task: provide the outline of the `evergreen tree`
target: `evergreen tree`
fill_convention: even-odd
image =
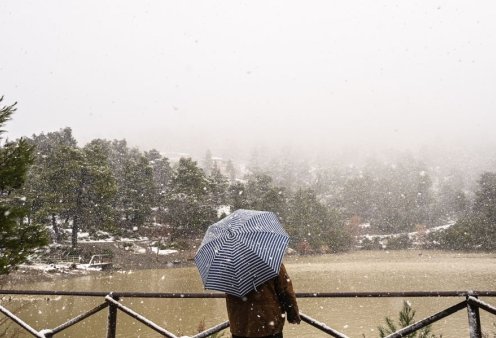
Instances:
[[[31,212],[34,219],[52,227],[56,241],[60,241],[62,233],[59,228],[61,223],[72,227],[72,244],[74,248],[77,244],[77,234],[79,230],[93,231],[107,229],[115,225],[115,217],[111,203],[116,191],[115,184],[109,165],[107,143],[100,140],[94,140],[82,149],[78,148],[69,127],[58,132],[38,135],[34,135],[31,141],[36,147],[37,151],[35,163],[29,172],[27,188],[27,194],[38,202],[31,205]]]
[[[232,161],[233,160],[228,160],[227,164],[226,165],[226,172],[229,179],[232,183],[236,178],[236,170]]]
[[[120,209],[123,214],[122,226],[126,229],[138,228],[149,221],[150,219],[154,202],[155,190],[153,178],[153,170],[147,159],[134,149],[124,161],[123,175],[119,192],[119,203]]]
[[[209,189],[211,196],[211,200],[213,207],[218,207],[227,204],[227,200],[228,182],[227,178],[223,175],[215,163],[212,168],[211,173],[208,178],[209,180]]]
[[[162,224],[166,222],[166,210],[165,206],[167,194],[170,188],[170,183],[172,175],[172,170],[168,158],[164,157],[156,150],[152,150],[148,152],[145,152],[145,156],[149,162],[149,165],[152,167],[153,175],[154,192],[153,203],[155,211],[154,215],[155,221]]]
[[[376,183],[370,175],[360,175],[351,177],[344,183],[343,190],[340,197],[340,203],[343,207],[343,210],[347,218],[357,217],[361,220],[372,220],[374,213],[374,204],[373,193],[376,188]]]
[[[435,211],[434,219],[440,222],[444,223],[451,220],[455,220],[459,218],[468,211],[470,204],[466,193],[459,188],[455,186],[450,182],[444,182],[434,198],[434,213]]]
[[[173,171],[171,181],[170,190],[166,197],[167,219],[173,230],[173,236],[192,236],[200,234],[205,231],[207,226],[214,222],[217,218],[216,211],[210,200],[210,187],[208,179],[202,169],[198,167],[197,163],[189,158],[181,158]]]
[[[117,192],[112,204],[116,214],[116,222],[120,230],[125,231],[131,231],[140,227],[152,221],[152,215],[153,208],[158,202],[158,193],[159,189],[156,185],[155,180],[156,168],[158,164],[160,156],[157,151],[150,151],[150,153],[142,153],[137,149],[129,149],[125,140],[114,140],[110,142],[107,140],[109,149],[109,165],[116,183],[116,188]]]
[[[109,150],[104,142],[97,140],[93,140],[83,148],[83,152],[85,159],[85,164],[87,168],[88,176],[87,186],[85,188],[85,206],[83,209],[82,216],[85,220],[84,229],[93,232],[97,230],[112,230],[115,226],[116,212],[112,206],[112,202],[117,192],[117,185],[109,164]]]
[[[204,171],[207,176],[210,175],[213,168],[214,162],[212,156],[212,154],[210,150],[207,150],[205,156],[203,163],[203,167]]]
[[[245,193],[246,209],[261,210],[271,211],[277,213],[279,216],[284,218],[284,212],[286,208],[285,193],[285,188],[274,186],[272,177],[264,173],[256,173],[249,176],[247,180],[244,193]]]
[[[443,242],[443,246],[455,250],[485,250],[492,251],[496,250],[496,178],[496,173],[492,173],[486,172],[481,175],[478,184],[478,188],[472,212],[461,218],[451,227],[444,233]]]
[[[41,225],[24,222],[28,211],[24,204],[25,197],[19,194],[20,190],[24,184],[26,179],[27,171],[33,160],[33,149],[25,139],[21,139],[15,142],[5,141],[0,137],[0,274],[5,274],[9,272],[19,264],[25,261],[30,254],[37,248],[46,244],[47,240],[45,229]],[[15,104],[8,106],[3,106],[0,110],[0,127],[2,128],[16,110]],[[0,136],[5,132],[0,129]],[[0,103],[4,100],[2,96]]]
[[[386,326],[379,326],[378,329],[380,338],[383,338],[401,329],[414,324],[416,322],[414,318],[415,316],[416,312],[411,306],[408,302],[404,301],[402,310],[399,312],[399,316],[398,325],[394,323],[392,319],[388,317],[385,318]],[[438,335],[432,334],[432,330],[431,325],[429,325],[409,335],[405,336],[407,338],[437,338]],[[442,335],[439,337],[442,338]]]
[[[236,181],[230,184],[228,188],[228,200],[231,210],[244,209],[248,209],[249,207],[246,196],[247,196],[245,191],[246,189],[244,182]]]
[[[337,211],[327,207],[319,201],[314,191],[310,189],[299,189],[289,200],[286,221],[287,229],[293,240],[300,249],[304,247],[303,243],[307,244],[314,250],[319,250],[323,249],[335,252],[343,251],[349,249],[353,243],[353,239],[350,233],[344,227],[344,221]]]
[[[28,193],[36,203],[31,205],[31,212],[34,220],[52,227],[56,241],[62,240],[62,233],[59,227],[61,222],[68,226],[71,219],[69,210],[72,206],[67,202],[75,200],[71,197],[73,195],[75,187],[72,170],[75,167],[72,162],[73,158],[71,155],[77,148],[77,143],[73,136],[70,128],[66,128],[56,132],[38,135],[33,135],[31,142],[36,148],[36,155],[34,164],[29,171],[28,180],[26,185],[29,190]]]
[[[496,225],[496,173],[488,172],[484,172],[481,176],[478,182],[479,189],[476,193],[476,198],[474,204],[474,211],[481,214],[485,216],[488,220]]]

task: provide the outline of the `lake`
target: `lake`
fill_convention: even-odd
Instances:
[[[496,254],[443,252],[437,251],[360,251],[343,254],[314,256],[289,256],[284,259],[296,292],[396,291],[496,290]],[[384,319],[387,315],[397,321],[403,302],[408,301],[416,311],[416,319],[420,320],[464,299],[456,298],[411,298],[341,299],[335,298],[299,299],[299,310],[351,337],[378,337],[378,326],[384,324]],[[200,277],[195,267],[103,273],[53,282],[18,285],[16,289],[91,291],[109,291],[172,292],[180,293],[203,292]],[[177,335],[194,335],[203,319],[207,328],[227,320],[224,299],[149,299],[127,298],[121,301],[129,307]],[[53,297],[37,296],[16,296],[9,302],[5,301],[1,303],[37,329],[53,327],[103,302],[100,298]],[[55,337],[106,337],[107,310],[105,310]],[[468,337],[467,311],[463,310],[433,325],[433,332],[448,337]],[[161,336],[119,311],[117,336],[121,338],[138,337],[159,337]],[[285,324],[285,337],[330,337],[303,322],[299,325]],[[496,329],[493,325],[496,318],[481,311],[483,330],[489,333]],[[496,306],[496,297],[481,299]],[[227,330],[223,337],[231,337]]]

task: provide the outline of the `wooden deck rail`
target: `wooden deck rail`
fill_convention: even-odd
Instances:
[[[178,338],[175,334],[163,328],[118,301],[121,297],[132,298],[180,298],[184,299],[199,298],[225,298],[224,294],[214,293],[156,293],[134,292],[111,292],[60,291],[34,290],[0,290],[0,295],[27,295],[97,297],[103,298],[104,302],[96,307],[73,318],[53,329],[45,329],[38,331],[32,327],[6,308],[0,304],[0,312],[33,336],[40,338],[52,338],[57,334],[108,307],[107,338],[116,338],[117,312],[120,311],[132,317],[165,337],[172,338]],[[464,297],[463,301],[456,304],[389,335],[385,338],[397,338],[404,337],[448,316],[463,309],[467,309],[470,338],[482,338],[482,333],[479,312],[480,308],[496,316],[496,307],[480,300],[479,296],[496,297],[496,291],[408,291],[404,292],[345,292],[323,293],[296,293],[297,298],[388,298],[411,297],[453,297],[457,298]],[[340,338],[348,338],[346,335],[319,321],[310,317],[304,313],[300,313],[302,321],[333,337]],[[226,321],[193,336],[191,338],[204,338],[228,328],[230,324]]]

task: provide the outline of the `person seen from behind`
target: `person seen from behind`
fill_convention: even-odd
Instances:
[[[226,296],[226,305],[232,338],[250,338],[254,337],[263,338],[283,338],[283,327],[286,319],[293,324],[299,324],[301,320],[295,295],[291,281],[283,264],[281,264],[280,270],[277,276],[262,284],[242,298],[228,294]]]

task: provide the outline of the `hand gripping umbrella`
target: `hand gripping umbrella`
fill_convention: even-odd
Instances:
[[[208,228],[195,257],[195,261],[201,276],[205,289],[222,291],[235,296],[242,297],[266,281],[278,275],[281,263],[289,241],[289,237],[280,223],[277,216],[271,212],[239,209]]]

